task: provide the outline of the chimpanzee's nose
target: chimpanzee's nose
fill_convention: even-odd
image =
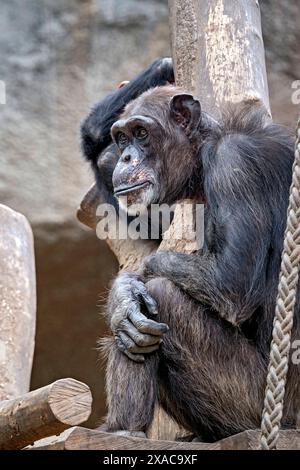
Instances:
[[[128,152],[127,152],[123,154],[121,158],[122,161],[125,162],[130,162],[131,158],[131,154]]]

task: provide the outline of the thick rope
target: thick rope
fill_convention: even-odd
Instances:
[[[261,448],[267,450],[276,448],[283,411],[285,388],[288,369],[289,355],[291,343],[291,334],[298,281],[299,271],[300,237],[300,120],[299,118],[297,130],[292,182],[290,190],[287,224],[285,232],[280,275],[273,328],[273,337],[271,346],[263,413],[261,427]]]

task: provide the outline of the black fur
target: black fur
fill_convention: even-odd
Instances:
[[[109,348],[109,363],[107,371],[108,402],[109,406],[107,421],[109,430],[125,429],[136,431],[146,431],[153,417],[153,404],[157,400],[176,421],[197,435],[202,435],[207,440],[218,439],[246,429],[259,427],[262,408],[286,216],[291,179],[294,147],[291,135],[285,128],[267,121],[264,111],[260,107],[246,105],[230,110],[221,122],[215,124],[204,112],[196,134],[192,123],[173,122],[169,111],[170,86],[144,94],[125,111],[125,119],[135,114],[153,116],[160,120],[164,107],[166,119],[163,150],[155,157],[163,162],[166,193],[159,202],[172,202],[186,195],[193,196],[200,201],[205,197],[205,243],[203,249],[192,255],[169,252],[158,252],[146,259],[139,273],[122,273],[115,282],[110,295],[107,314],[116,340]],[[289,373],[283,421],[284,426],[294,426],[300,403],[300,368],[291,363]],[[145,293],[135,283],[143,281],[149,293],[157,303],[161,332],[153,332],[152,316],[145,313]],[[186,170],[181,166],[183,131],[186,135]],[[297,301],[293,338],[299,337],[299,303]],[[164,339],[156,353],[146,349],[164,334]],[[170,327],[170,332],[163,333],[164,322]],[[172,197],[168,199],[170,179],[172,191]],[[173,88],[173,95],[178,94],[180,90]],[[131,358],[141,363],[132,363]]]

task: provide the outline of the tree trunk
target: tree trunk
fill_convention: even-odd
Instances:
[[[36,310],[36,294],[33,240],[32,232],[28,222],[24,216],[0,204],[0,400],[12,399],[29,391],[34,345]]]

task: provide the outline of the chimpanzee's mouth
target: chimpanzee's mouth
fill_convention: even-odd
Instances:
[[[129,186],[122,185],[118,187],[114,190],[114,195],[118,197],[144,188],[151,184],[151,182],[149,181],[144,181],[146,182],[136,184]]]

